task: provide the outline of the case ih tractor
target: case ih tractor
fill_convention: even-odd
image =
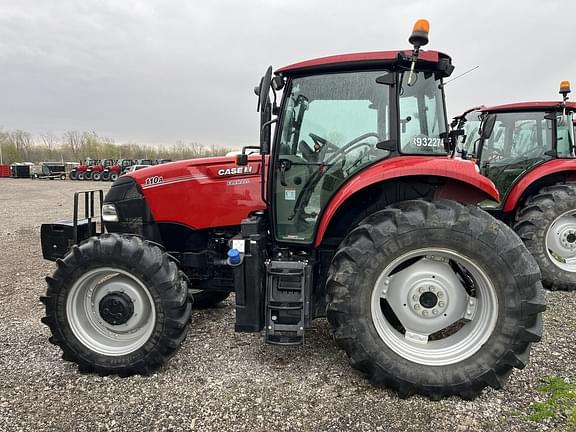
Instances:
[[[103,181],[116,181],[121,174],[136,162],[133,160],[127,159],[123,159],[118,161],[114,164],[104,168],[102,172],[101,179]]]
[[[88,160],[81,161],[79,165],[74,168],[70,171],[69,178],[72,180],[84,180],[84,174],[89,166],[93,165],[93,164],[97,163],[97,161],[90,159],[86,159]]]
[[[348,354],[351,366],[365,373],[372,383],[393,388],[403,397],[416,393],[435,399],[450,395],[473,398],[486,386],[501,388],[513,369],[526,366],[532,344],[541,339],[544,298],[537,264],[513,230],[475,205],[482,200],[499,200],[494,183],[478,174],[475,163],[446,156],[456,143],[458,131],[448,132],[442,81],[454,71],[450,57],[440,52],[419,50],[428,40],[428,22],[419,20],[410,39],[415,49],[341,55],[300,62],[275,71],[269,68],[257,88],[261,118],[260,155],[198,159],[155,166],[123,176],[112,185],[100,210],[107,233],[96,230],[97,190],[75,198],[85,204],[85,218],[79,218],[77,205],[73,222],[42,225],[42,245],[45,258],[56,260],[57,268],[48,281],[43,322],[52,330],[51,342],[63,348],[63,358],[77,363],[82,371],[120,375],[147,374],[166,363],[186,337],[193,301],[200,306],[215,304],[235,292],[236,332],[262,332],[265,342],[280,345],[301,345],[314,318],[327,316],[337,344]],[[277,106],[276,95],[282,89],[282,100]],[[272,146],[271,124],[276,124]]]
[[[481,173],[493,180],[501,195],[501,202],[485,201],[481,206],[511,226],[523,240],[540,266],[544,285],[551,289],[576,290],[576,182],[576,154],[573,121],[576,103],[567,102],[570,84],[566,81],[561,84],[560,92],[564,97],[564,101],[519,103],[474,109],[455,119],[453,126],[466,129],[463,157],[477,160]]]
[[[103,170],[108,167],[115,165],[117,162],[116,160],[108,159],[96,161],[96,163],[90,166],[88,166],[84,174],[84,180],[89,180],[100,181],[102,177]]]

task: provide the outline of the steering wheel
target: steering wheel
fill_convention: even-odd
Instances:
[[[374,132],[368,132],[357,137],[353,139],[341,147],[339,147],[328,140],[313,133],[309,133],[309,135],[315,143],[315,148],[318,147],[317,151],[321,151],[324,147],[332,149],[339,155],[344,155],[348,153],[357,147],[364,146],[370,146],[370,144],[363,142],[366,139],[372,137],[379,139],[379,135]]]

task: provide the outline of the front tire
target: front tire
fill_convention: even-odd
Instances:
[[[113,182],[117,180],[119,176],[118,173],[114,172],[110,174],[110,181],[112,181]]]
[[[86,181],[92,180],[93,172],[91,171],[87,171],[84,173],[83,180],[88,180]]]
[[[327,317],[332,326],[336,343],[347,352],[352,366],[365,373],[374,384],[392,387],[403,397],[418,393],[436,399],[454,394],[472,400],[487,386],[501,389],[514,367],[522,368],[527,364],[531,344],[541,339],[544,298],[537,264],[511,229],[476,207],[466,207],[455,202],[442,200],[437,202],[407,201],[391,206],[368,217],[347,235],[334,257],[328,274],[327,287],[328,298]]]
[[[70,172],[69,176],[70,180],[77,180],[78,174],[78,172],[74,170]]]
[[[100,181],[102,176],[100,172],[94,172],[92,175],[92,180],[96,181]]]
[[[77,180],[81,181],[85,180],[85,173],[83,172],[79,172],[77,175]]]
[[[58,267],[53,276],[48,278],[47,296],[40,298],[45,305],[46,315],[42,320],[52,331],[51,342],[62,349],[64,359],[78,364],[81,371],[128,376],[134,374],[148,374],[162,366],[177,350],[186,337],[191,310],[186,283],[182,280],[176,264],[158,245],[143,240],[136,236],[112,234],[106,234],[88,239],[78,246],[73,246],[71,252],[62,260],[57,261]]]
[[[110,173],[109,171],[103,171],[101,176],[101,180],[104,181],[109,181]]]
[[[514,228],[536,260],[540,267],[542,273],[543,285],[550,290],[564,290],[571,291],[576,290],[576,183],[563,183],[543,188],[535,195],[529,198],[522,209],[518,212]]]

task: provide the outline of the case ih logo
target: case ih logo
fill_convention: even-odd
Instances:
[[[248,174],[253,172],[253,166],[249,165],[248,166],[238,167],[223,169],[218,170],[218,176],[240,175],[244,174]]]

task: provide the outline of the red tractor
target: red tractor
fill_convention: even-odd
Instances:
[[[541,339],[544,298],[537,264],[515,232],[475,205],[484,200],[499,201],[494,183],[479,174],[473,162],[449,157],[460,131],[448,131],[442,82],[455,69],[448,54],[419,50],[428,40],[428,22],[418,21],[410,38],[412,50],[359,53],[313,59],[266,72],[256,90],[261,118],[259,156],[220,157],[181,161],[155,166],[123,176],[112,185],[100,210],[88,204],[96,201],[97,190],[75,200],[86,203],[84,219],[74,218],[73,222],[42,225],[43,257],[56,261],[58,267],[48,281],[43,322],[52,330],[51,342],[62,348],[64,359],[78,363],[80,370],[106,374],[148,374],[163,365],[176,351],[186,337],[193,303],[200,307],[214,305],[235,291],[236,332],[262,332],[267,344],[300,345],[314,318],[327,316],[337,344],[347,352],[352,366],[366,374],[373,384],[395,388],[402,397],[417,393],[436,399],[451,395],[474,399],[486,385],[501,389],[513,369],[527,365],[531,344]],[[96,230],[95,218],[100,213],[107,232]],[[282,89],[282,101],[277,106],[276,95]],[[276,124],[272,146],[271,124]]]
[[[544,285],[551,289],[576,290],[576,182],[576,148],[573,124],[576,103],[568,102],[569,84],[566,80],[561,86],[560,93],[564,95],[564,101],[518,103],[473,109],[455,119],[453,126],[465,129],[466,137],[463,147],[463,157],[476,160],[482,174],[491,179],[499,189],[501,201],[484,201],[480,206],[512,227],[524,241],[528,249],[536,259],[541,269]]]
[[[105,167],[102,172],[101,179],[103,181],[116,181],[121,174],[127,169],[135,163],[135,161],[130,159],[124,159],[117,161],[112,165]]]
[[[100,181],[102,177],[102,174],[105,168],[110,167],[116,164],[118,161],[110,159],[106,159],[104,160],[99,160],[94,165],[88,166],[84,174],[84,180],[89,180]]]
[[[72,169],[70,172],[69,177],[71,180],[84,180],[85,174],[86,170],[87,172],[88,167],[92,166],[98,163],[98,161],[96,160],[91,159],[87,159],[85,160],[80,162],[80,164]]]

